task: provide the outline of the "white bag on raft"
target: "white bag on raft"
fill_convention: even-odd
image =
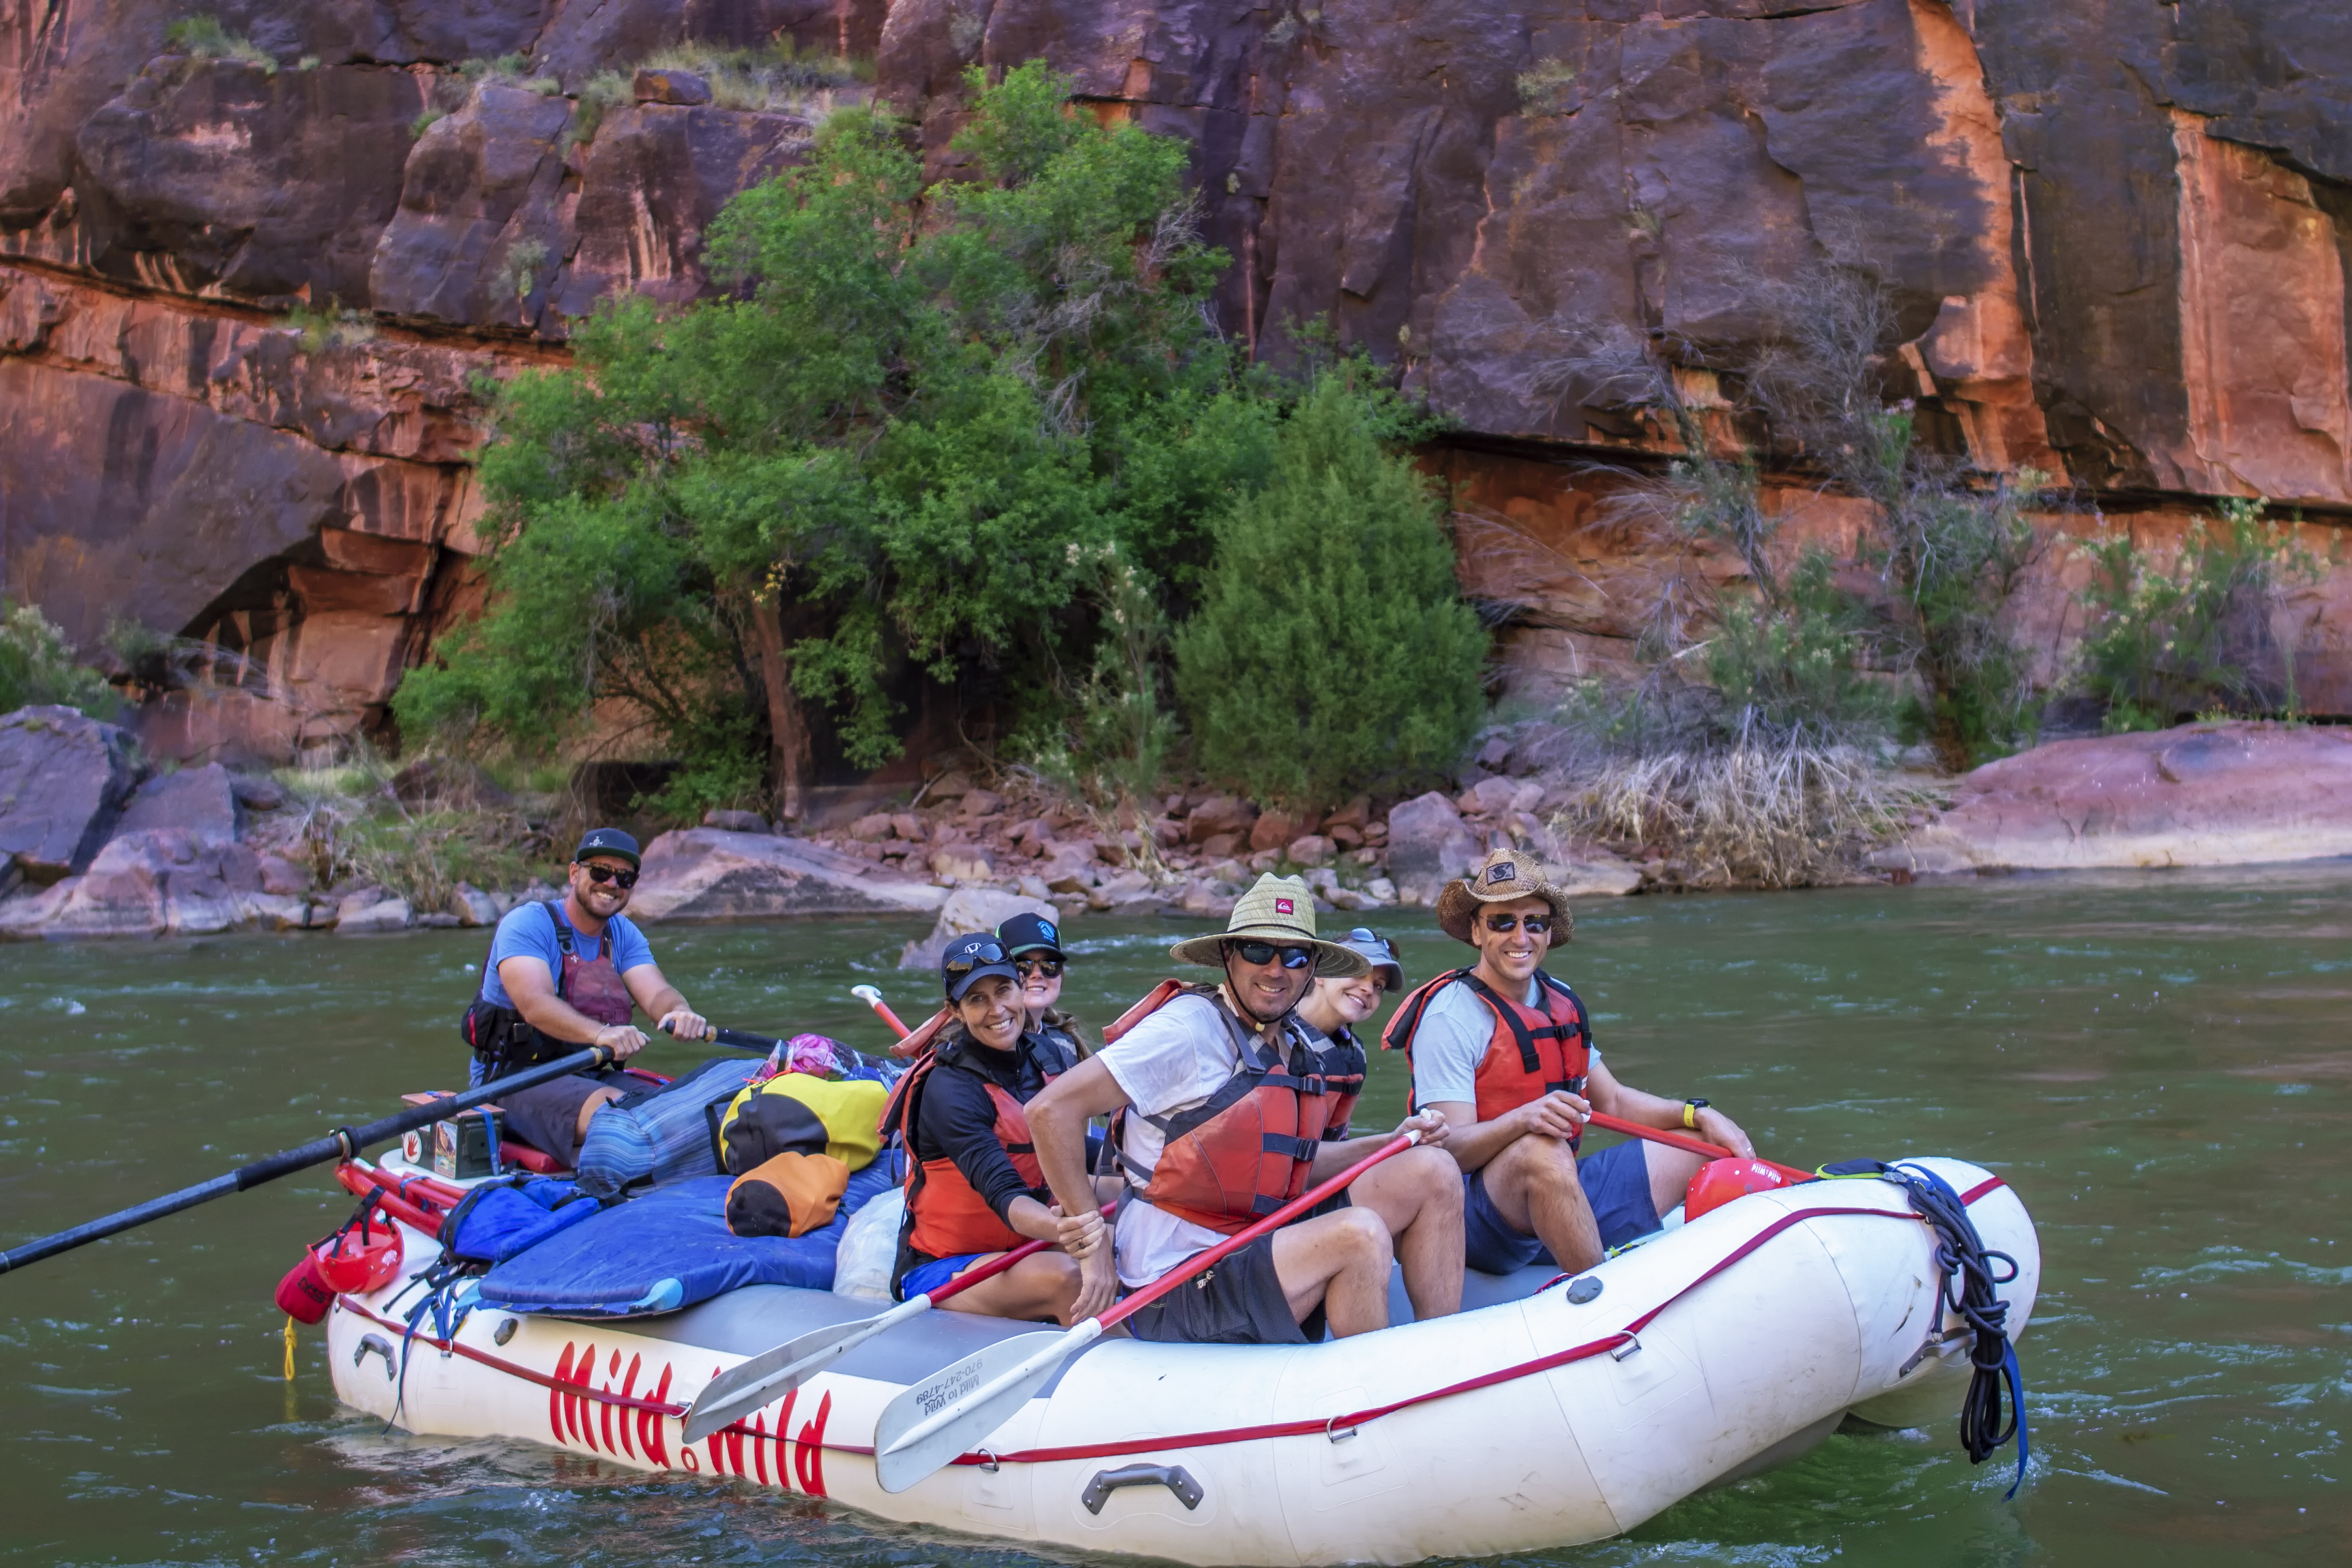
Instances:
[[[833,1293],[866,1301],[888,1301],[901,1226],[905,1212],[905,1188],[894,1187],[869,1200],[851,1218],[837,1248]]]

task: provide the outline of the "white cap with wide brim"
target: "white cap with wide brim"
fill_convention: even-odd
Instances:
[[[1317,954],[1317,978],[1349,978],[1368,974],[1372,967],[1360,953],[1317,936],[1313,893],[1302,879],[1265,874],[1236,901],[1225,932],[1192,937],[1171,946],[1169,955],[1178,962],[1223,968],[1223,944],[1236,940],[1261,940],[1286,946],[1309,946]]]

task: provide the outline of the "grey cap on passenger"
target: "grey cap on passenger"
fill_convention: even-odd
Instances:
[[[1370,964],[1384,990],[1402,990],[1404,984],[1402,964],[1391,943],[1367,928],[1356,927],[1337,939],[1339,945],[1357,953]]]

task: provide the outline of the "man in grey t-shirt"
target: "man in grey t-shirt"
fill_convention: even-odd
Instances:
[[[1703,1100],[1672,1101],[1623,1085],[1601,1061],[1580,999],[1539,968],[1546,952],[1573,928],[1564,897],[1530,857],[1496,850],[1470,878],[1446,885],[1436,908],[1441,927],[1478,951],[1476,965],[1442,976],[1400,1005],[1386,1042],[1409,1051],[1416,1110],[1442,1112],[1451,1129],[1446,1146],[1465,1173],[1464,1221],[1467,1266],[1497,1274],[1526,1267],[1546,1251],[1571,1273],[1599,1262],[1604,1249],[1655,1229],[1700,1166],[1700,1157],[1647,1142],[1623,1144],[1580,1160],[1573,1144],[1592,1110],[1648,1126],[1690,1130],[1748,1158],[1754,1149],[1738,1126]]]

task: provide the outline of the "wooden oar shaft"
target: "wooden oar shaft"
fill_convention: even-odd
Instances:
[[[1731,1150],[1682,1133],[1631,1122],[1596,1111],[1590,1113],[1591,1124],[1604,1130],[1654,1142],[1700,1155],[1709,1160],[1738,1157]],[[1815,1179],[1811,1173],[1773,1162],[1759,1160],[1764,1165],[1793,1180],[1805,1181]]]

